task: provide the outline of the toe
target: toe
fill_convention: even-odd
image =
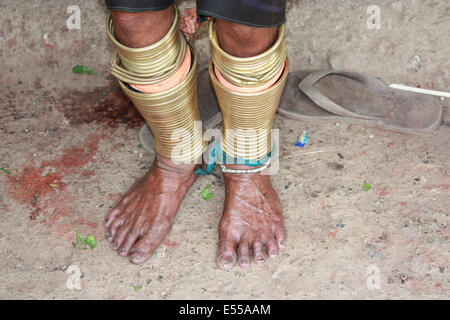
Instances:
[[[118,250],[118,254],[123,257],[128,256],[130,250],[135,243],[139,236],[139,234],[138,230],[131,230],[126,236],[119,248]]]
[[[277,257],[278,253],[278,246],[276,240],[273,238],[270,239],[266,241],[266,246],[267,256],[271,258],[273,258]]]
[[[217,263],[220,268],[224,269],[228,269],[232,268],[235,263],[237,258],[236,255],[236,246],[234,242],[230,241],[223,241],[219,242],[217,258]]]
[[[149,256],[144,256],[144,253],[139,249],[137,249],[133,247],[129,252],[130,252],[128,256],[129,260],[134,264],[141,264],[148,260],[151,257]]]
[[[114,250],[120,249],[118,248],[121,247],[124,240],[127,236],[130,230],[129,226],[126,224],[125,224],[119,228],[118,229],[115,233],[111,242],[111,248]]]
[[[277,241],[278,247],[281,249],[285,247],[286,243],[286,234],[282,227],[281,227],[275,231],[275,237]]]
[[[106,219],[105,223],[105,227],[108,228],[109,228],[111,224],[114,220],[114,219],[120,215],[121,210],[118,205],[118,207],[117,207],[111,211]]]
[[[110,243],[112,240],[112,234],[110,230],[108,229],[107,228],[106,234],[106,238]]]
[[[105,224],[106,227],[109,228],[115,219],[126,209],[127,205],[130,201],[130,197],[124,197],[115,208],[111,211],[106,219]]]
[[[121,209],[120,213],[110,224],[110,225],[107,230],[107,238],[110,242],[113,239],[116,233],[122,226],[123,225],[130,222],[133,215],[134,210],[136,209],[139,203],[139,201],[135,201],[131,203],[127,202],[125,202],[129,204]],[[120,242],[119,245],[120,247]]]
[[[250,265],[250,258],[248,241],[244,240],[242,240],[239,245],[238,252],[238,260],[240,267],[244,268],[248,268]]]
[[[253,246],[252,244],[254,259],[256,263],[262,263],[265,261],[265,257],[263,248],[263,244],[261,240],[258,239],[258,240],[253,241]]]
[[[148,233],[135,243],[129,251],[129,255],[128,256],[130,261],[135,264],[141,264],[150,259],[154,251],[159,244],[152,241],[152,236]]]
[[[123,224],[124,224],[125,220],[124,218],[120,216],[113,220],[113,221],[107,230],[107,237],[109,241],[112,241],[116,234]]]

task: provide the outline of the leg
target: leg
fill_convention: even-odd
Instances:
[[[271,150],[272,142],[270,133],[276,110],[287,75],[286,47],[283,38],[286,0],[259,1],[233,0],[219,2],[204,0],[197,0],[197,10],[199,15],[210,16],[216,19],[210,21],[210,37],[212,45],[209,73],[222,113],[224,124],[222,147],[227,155],[242,160],[264,162]],[[219,267],[229,270],[237,261],[241,267],[249,267],[251,258],[257,263],[265,261],[266,256],[276,257],[280,248],[284,246],[286,239],[281,204],[268,176],[260,173],[236,173],[224,172],[226,193],[222,217],[219,224],[219,241],[217,255],[217,263]],[[254,167],[235,164],[224,164],[227,169],[249,169]],[[238,134],[237,130],[248,130],[248,134]]]
[[[144,262],[152,256],[153,252],[164,239],[171,227],[182,200],[196,178],[193,172],[195,163],[177,164],[168,157],[161,155],[157,150],[154,162],[146,175],[134,184],[118,204],[110,213],[106,220],[107,236],[113,250],[117,250],[120,256],[128,256],[131,262],[139,264]],[[142,48],[153,44],[161,40],[168,32],[174,22],[175,12],[174,7],[171,6],[163,10],[134,13],[118,11],[111,11],[111,17],[114,28],[115,39],[129,48]],[[170,131],[153,121],[156,117],[145,109],[150,106],[152,110],[160,106],[159,105],[137,105],[154,132],[158,132],[154,137],[160,139],[159,147],[166,142],[162,141],[170,135]],[[129,89],[123,81],[119,81],[125,92],[133,98],[140,103],[139,96],[142,95],[153,101],[157,101],[152,94],[137,93]],[[173,104],[172,108],[180,108],[181,112],[186,112],[183,105]],[[170,122],[169,115],[165,115],[166,119]],[[179,32],[177,27],[174,32]],[[196,68],[191,71],[196,73]],[[185,81],[192,78],[186,77]]]
[[[234,23],[223,20],[217,20],[218,34],[219,43],[222,49],[233,56],[240,57],[252,57],[264,52],[272,46],[277,37],[277,32],[278,28],[275,27],[271,28],[261,28],[248,26]]]
[[[111,11],[111,15],[114,27],[114,31],[117,39],[123,44],[132,48],[137,48],[151,45],[162,39],[164,35],[166,35],[174,19],[174,7],[172,5],[166,9],[159,11],[136,12],[116,11]]]
[[[218,265],[222,268],[229,269],[237,260],[241,267],[248,267],[250,263],[250,253],[253,252],[253,260],[257,263],[264,262],[266,255],[272,258],[277,256],[279,248],[284,245],[285,237],[281,205],[277,195],[271,184],[270,176],[258,174],[236,174],[224,173],[226,193],[223,215],[220,222],[219,229]],[[217,30],[220,47],[226,52],[237,57],[249,57],[257,55],[265,51],[273,45],[277,36],[277,28],[258,28],[233,23],[222,20],[217,20]],[[227,167],[238,169],[247,169],[246,165],[227,165]],[[266,249],[264,253],[264,245]]]

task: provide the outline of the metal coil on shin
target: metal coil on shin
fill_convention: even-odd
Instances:
[[[206,142],[202,141],[203,130],[200,120],[200,116],[198,106],[197,83],[197,59],[195,51],[193,50],[194,61],[193,65],[186,78],[179,84],[173,88],[160,93],[149,94],[132,91],[124,82],[119,80],[120,86],[133,102],[147,122],[151,129],[154,136],[154,144],[156,152],[160,155],[176,162],[191,163],[200,156],[206,147]]]
[[[113,42],[116,49],[111,58],[111,74],[116,77],[125,94],[129,97],[147,122],[154,136],[154,146],[157,154],[178,163],[191,163],[200,157],[207,144],[202,140],[203,132],[198,105],[197,80],[197,55],[193,46],[188,44],[178,28],[178,10],[176,14],[174,22],[168,33],[158,43],[142,48],[129,48],[119,43],[115,38],[110,17],[108,17],[106,26],[108,35]],[[186,54],[186,49],[191,51],[193,60],[188,75],[179,83],[166,91],[155,93],[142,93],[131,88],[129,84],[145,85],[158,83],[172,76],[178,69]]]
[[[107,15],[106,22],[106,32],[113,44],[115,48],[110,60],[111,66],[110,72],[115,77],[125,82],[141,85],[142,84],[155,84],[168,78],[176,72],[185,57],[187,46],[186,42],[182,33],[179,29],[178,18],[178,10],[175,10],[175,18],[167,34],[159,41],[152,45],[140,48],[132,48],[125,46],[115,39],[112,21],[110,14]]]
[[[273,125],[275,113],[279,103],[287,79],[288,69],[286,46],[283,38],[284,34],[284,25],[279,28],[278,37],[274,45],[262,54],[248,58],[242,58],[234,57],[224,52],[219,46],[217,39],[215,23],[210,21],[210,37],[212,41],[211,56],[209,67],[209,75],[219,103],[223,118],[222,147],[226,154],[236,158],[255,160],[260,160],[266,157],[272,150],[272,144],[271,129]],[[283,68],[281,75],[272,86],[262,91],[252,93],[240,92],[230,89],[219,81],[215,73],[216,67],[223,77],[231,83],[240,87],[259,86],[269,81]],[[241,79],[237,83],[232,79]]]
[[[209,23],[209,37],[211,41],[211,58],[212,62],[224,78],[231,83],[237,86],[250,87],[256,87],[272,79],[284,65],[287,57],[287,47],[284,40],[285,30],[284,24],[278,28],[278,37],[274,44],[266,51],[256,56],[244,58],[241,58],[230,55],[220,48],[219,41],[217,37],[217,26],[214,19]]]

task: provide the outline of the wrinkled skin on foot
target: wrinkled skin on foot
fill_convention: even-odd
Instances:
[[[279,249],[285,246],[286,240],[281,204],[277,195],[271,184],[270,176],[258,173],[242,174],[224,173],[226,191],[223,215],[219,224],[219,241],[217,257],[217,263],[220,268],[229,269],[237,262],[243,268],[249,267],[251,258],[255,263],[263,263],[267,257],[274,258],[278,255]],[[241,165],[227,165],[227,167],[235,169],[248,169],[249,167]]]
[[[120,256],[128,257],[132,263],[140,264],[148,260],[156,249],[164,239],[171,227],[182,200],[196,178],[193,172],[195,165],[175,164],[170,160],[156,156],[154,161],[148,173],[134,184],[116,207],[110,213],[106,220],[107,233],[106,235],[111,244],[112,249],[117,251]]]

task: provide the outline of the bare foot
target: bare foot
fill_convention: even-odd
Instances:
[[[281,205],[278,197],[271,183],[270,176],[258,173],[248,174],[242,174],[224,173],[226,193],[223,214],[219,226],[219,241],[217,257],[218,266],[224,269],[230,269],[237,261],[242,268],[250,267],[250,256],[257,263],[265,262],[266,256],[273,258],[277,256],[280,248],[285,245],[286,239]],[[249,168],[245,166],[230,165],[231,168]]]
[[[117,206],[110,212],[105,224],[107,228],[107,238],[111,243],[112,250],[117,250],[120,256],[128,256],[132,263],[141,264],[150,258],[155,250],[164,239],[171,227],[182,200],[196,178],[193,172],[196,165],[187,164],[177,165],[167,159],[156,156],[154,161],[148,173],[133,185]]]

